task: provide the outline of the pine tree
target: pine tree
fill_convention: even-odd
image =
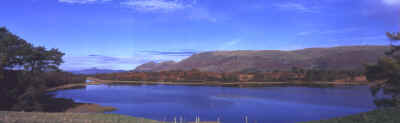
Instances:
[[[396,43],[400,41],[400,33],[396,32],[398,33],[387,33],[387,35],[390,40],[390,51],[386,52],[386,56],[378,61],[378,63],[373,65],[367,65],[366,68],[366,75],[368,80],[373,82],[377,82],[379,84],[377,84],[371,88],[372,91],[375,96],[378,92],[382,90],[386,94],[392,95],[392,99],[384,99],[376,100],[376,103],[381,106],[400,106],[400,57],[399,53],[400,49],[400,45],[396,45]]]
[[[59,71],[58,66],[63,62],[62,57],[65,54],[56,49],[52,49],[48,50],[43,47],[38,47],[34,46],[18,36],[13,34],[3,27],[0,27],[0,92],[2,92],[0,95],[0,107],[13,107],[13,109],[18,110],[36,111],[41,110],[41,106],[38,102],[39,95],[43,93],[47,85],[45,81],[42,76],[45,72],[54,71]]]

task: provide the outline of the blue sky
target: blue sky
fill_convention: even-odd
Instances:
[[[292,50],[313,47],[327,47],[347,45],[384,45],[389,44],[384,32],[398,31],[400,19],[400,0],[0,0],[0,26],[4,26],[14,33],[34,44],[51,48],[57,48],[66,53],[65,62],[61,67],[66,70],[75,70],[95,67],[100,68],[130,70],[143,63],[151,61],[161,62],[171,60],[178,61],[187,57],[194,53],[205,51],[226,50]]]

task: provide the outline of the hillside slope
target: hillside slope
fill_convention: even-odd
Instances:
[[[358,70],[363,69],[363,64],[368,64],[375,63],[379,57],[384,56],[384,52],[390,48],[386,46],[342,46],[344,47],[320,48],[311,48],[299,50],[289,51],[270,50],[252,51],[245,50],[241,51],[219,51],[198,53],[190,57],[179,62],[168,62],[158,63],[150,62],[137,67],[134,71],[152,71],[179,70],[185,70],[198,69],[202,71],[217,72],[226,72],[249,71],[258,71],[289,70],[293,67],[303,68],[306,69],[317,68],[331,70]]]

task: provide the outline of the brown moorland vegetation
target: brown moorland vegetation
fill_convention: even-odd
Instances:
[[[203,72],[199,70],[194,69],[189,71],[172,71],[150,72],[128,72],[108,74],[100,74],[94,75],[94,77],[102,80],[121,81],[138,81],[161,82],[187,82],[185,83],[194,82],[219,82],[223,83],[232,82],[350,82],[367,83],[366,79],[362,72],[352,71],[341,71],[319,70],[306,70],[293,67],[291,71],[285,71],[263,72],[228,72],[224,73],[214,72]]]

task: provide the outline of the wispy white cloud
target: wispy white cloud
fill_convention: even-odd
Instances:
[[[227,41],[225,45],[229,46],[233,46],[239,43],[241,41],[237,39],[235,40],[233,40],[228,42]]]
[[[305,31],[297,33],[296,35],[298,39],[305,39],[308,41],[313,41],[317,42],[324,41],[326,45],[327,44],[332,45],[361,45],[359,44],[366,45],[370,44],[375,45],[380,45],[384,44],[388,42],[388,38],[383,34],[385,33],[379,34],[381,33],[376,33],[365,31],[367,29],[353,27],[353,28],[332,29],[330,30],[321,30]]]
[[[98,55],[94,54],[95,55],[81,56],[68,56],[64,57],[65,63],[61,65],[61,68],[65,70],[79,70],[93,68],[105,69],[122,70],[132,70],[136,68],[136,67],[140,65],[151,61],[155,62],[172,61],[179,61],[190,56],[195,53],[200,52],[196,50],[192,50],[186,49],[188,50],[182,50],[160,51],[150,50],[142,51],[138,51],[134,52],[132,56],[123,57],[113,56]]]
[[[381,41],[386,41],[389,39],[384,35],[373,35],[369,36],[361,36],[353,37],[345,38],[341,38],[329,40],[327,40],[333,42],[344,41],[360,42],[364,43],[365,42]]]
[[[400,0],[382,0],[383,3],[387,5],[400,5]]]
[[[296,36],[305,36],[310,35],[314,32],[312,31],[303,31],[298,33],[297,32]]]
[[[232,50],[236,49],[238,45],[241,41],[240,39],[234,39],[223,43],[222,44],[217,50]]]
[[[274,8],[275,7],[282,10],[294,11],[302,13],[319,13],[319,10],[318,9],[314,7],[310,7],[305,5],[301,3],[291,2],[284,2],[286,3],[282,3],[274,4]]]
[[[144,53],[149,53],[151,55],[159,55],[174,56],[190,56],[199,52],[200,52],[200,51],[189,49],[183,49],[185,50],[173,51],[164,51],[150,50],[141,51]]]
[[[384,16],[382,15],[389,16],[396,16],[392,14],[394,13],[398,13],[398,12],[400,5],[400,0],[364,0],[363,4],[362,2],[363,8],[360,9],[359,13],[364,16],[368,16],[371,19],[378,18],[380,19]],[[385,19],[382,20],[387,21],[389,22],[386,23],[394,23]]]
[[[123,5],[134,9],[138,11],[145,12],[168,12],[185,9],[186,8],[191,8],[195,3],[196,5],[196,1],[192,1],[174,0],[127,0],[129,1],[121,2],[121,5]]]
[[[58,0],[58,1],[63,3],[78,4],[85,4],[101,2],[106,2],[113,1],[117,2],[122,6],[120,7],[124,7],[132,9],[137,12],[148,13],[152,13],[165,14],[174,12],[178,11],[182,13],[175,15],[175,16],[179,17],[183,17],[186,19],[200,21],[217,22],[217,17],[208,10],[207,8],[203,7],[196,6],[197,2],[197,0],[118,0],[120,1],[112,0]],[[179,11],[180,10],[185,10],[183,11]]]
[[[197,2],[197,0],[127,0],[125,1],[120,3],[121,5],[132,9],[136,11],[136,12],[149,13],[159,13],[164,14],[176,12],[181,12],[178,17],[183,17],[186,19],[194,20],[199,21],[206,21],[215,23],[218,20],[216,16],[206,8],[204,7],[196,6]]]
[[[84,4],[98,2],[104,2],[113,1],[111,0],[57,0],[60,2],[64,3],[79,4]]]
[[[61,68],[65,70],[79,70],[92,68],[96,67],[97,68],[104,69],[108,69],[121,70],[121,69],[125,70],[129,70],[133,68],[134,68],[135,62],[137,62],[138,61],[133,58],[127,57],[116,57],[97,55],[91,55],[87,56],[66,56],[62,59],[64,59],[64,64],[61,65]]]
[[[296,34],[296,36],[301,36],[318,35],[335,35],[342,34],[351,33],[359,31],[363,30],[362,29],[354,27],[349,28],[335,29],[329,29],[319,30],[303,31]]]

